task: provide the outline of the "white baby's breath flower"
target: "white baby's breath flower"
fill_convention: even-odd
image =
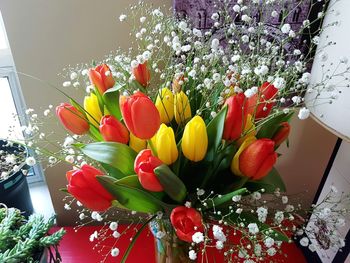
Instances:
[[[248,225],[248,229],[251,234],[255,235],[255,234],[259,233],[259,229],[256,223],[251,223],[249,224]]]
[[[241,7],[240,6],[236,4],[236,5],[233,6],[233,11],[237,13],[241,11]]]
[[[232,197],[232,201],[235,202],[239,202],[241,199],[241,195],[236,195]]]
[[[202,37],[202,33],[201,30],[194,28],[193,29],[193,34],[198,37]]]
[[[252,198],[255,200],[260,200],[261,198],[261,193],[257,191],[253,193],[252,194]]]
[[[110,230],[115,231],[118,227],[118,223],[116,222],[111,222],[109,226]]]
[[[272,247],[268,249],[267,252],[269,256],[274,256],[276,253],[277,252],[275,248]]]
[[[256,212],[258,215],[258,220],[263,223],[265,222],[267,217],[268,211],[267,209],[263,207],[259,207]]]
[[[300,109],[298,114],[298,118],[301,120],[303,120],[307,119],[310,115],[310,110],[304,107]]]
[[[194,250],[190,250],[189,253],[189,259],[192,260],[196,260],[197,258],[197,254]]]
[[[252,19],[252,18],[245,14],[243,16],[242,14],[241,20],[247,23],[249,23]]]
[[[202,232],[197,232],[195,233],[194,233],[192,237],[192,241],[197,244],[198,244],[204,241],[204,236]]]
[[[238,214],[241,214],[243,210],[242,208],[238,208],[238,210],[237,208],[235,212]]]
[[[224,245],[222,241],[218,240],[218,242],[217,240],[215,245],[216,249],[220,250],[224,248]]]
[[[122,14],[119,16],[119,20],[122,22],[126,20],[127,16],[128,15]]]
[[[276,224],[280,224],[284,219],[284,213],[281,211],[277,211],[275,214],[275,218],[274,216],[275,222]]]
[[[93,242],[95,238],[96,240],[98,237],[98,232],[96,231],[94,231],[94,233],[90,235],[90,239],[89,237],[90,242]]]
[[[267,237],[264,241],[265,246],[269,248],[273,246],[274,244],[275,243],[273,238],[269,237]]]
[[[219,18],[219,14],[217,13],[213,13],[211,17],[212,20],[218,20]]]
[[[296,105],[298,105],[302,102],[302,98],[299,96],[294,96],[293,95],[292,100]]]
[[[117,231],[113,231],[112,235],[114,238],[118,238],[122,235]]]
[[[64,87],[68,87],[71,86],[71,82],[70,81],[67,81],[63,82],[62,86]]]
[[[65,204],[64,207],[64,209],[68,211],[69,210],[71,210],[71,208],[69,204]]]
[[[271,16],[275,18],[278,17],[279,14],[278,13],[275,9],[273,12],[272,10]]]
[[[273,84],[276,88],[280,90],[284,88],[286,83],[285,79],[281,77],[276,77],[273,83]]]
[[[28,166],[34,166],[36,163],[36,161],[34,157],[27,157],[25,161]]]
[[[282,202],[283,204],[287,204],[288,202],[288,197],[286,196],[282,196],[281,200],[282,198]]]
[[[299,242],[301,246],[302,245],[303,247],[307,247],[309,244],[309,239],[307,237],[303,237]]]
[[[79,215],[79,219],[82,220],[84,220],[86,217],[84,213],[80,213]]]
[[[118,248],[113,248],[111,251],[111,256],[113,257],[117,257],[118,256],[120,252]]]
[[[281,32],[285,34],[288,34],[290,32],[291,28],[290,24],[284,24],[281,28]]]
[[[140,17],[140,23],[144,23],[146,21],[146,17],[142,16],[144,17]]]

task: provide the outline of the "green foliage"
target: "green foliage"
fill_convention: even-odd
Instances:
[[[126,176],[134,173],[134,161],[136,157],[136,153],[133,149],[128,146],[124,144],[112,142],[95,142],[97,143],[83,144],[77,145],[85,155],[92,159],[110,166],[117,169]],[[120,177],[120,175],[116,175],[116,177]]]
[[[281,177],[278,172],[274,167],[269,174],[262,179],[261,180],[253,181],[248,181],[245,185],[245,187],[252,192],[255,191],[262,190],[260,189],[264,188],[266,193],[274,193],[277,188],[279,188],[281,192],[286,192],[286,187]]]
[[[166,165],[162,165],[154,169],[154,171],[164,189],[164,192],[166,192],[170,198],[179,203],[183,202],[186,196],[187,192],[186,186],[184,184],[178,176],[172,172],[170,168]]]
[[[120,94],[119,90],[122,88],[124,88],[124,85],[121,85],[117,84],[112,88],[107,90],[103,95],[103,100],[110,114],[112,115],[119,120],[123,119],[122,118],[119,102],[119,98]]]
[[[248,192],[246,188],[241,188],[230,193],[223,195],[219,196],[221,197],[216,197],[210,200],[208,200],[207,207],[206,205],[205,210],[209,209],[213,207],[217,207],[226,203],[232,201],[232,197],[239,195],[242,195]]]
[[[42,215],[31,215],[27,221],[18,209],[10,208],[9,209],[1,208],[0,211],[0,215],[5,215],[5,217],[1,217],[0,230],[0,262],[12,263],[27,262],[34,262],[34,256],[39,252],[51,246],[56,246],[62,238],[65,233],[64,229],[59,230],[51,235],[47,235],[48,231],[54,224],[54,217],[51,217],[47,222]]]
[[[292,117],[294,113],[293,111],[289,113],[286,113],[288,114],[282,112],[276,115],[275,117],[271,118],[267,121],[264,124],[259,130],[256,137],[259,139],[262,138],[272,138],[273,136],[280,127],[280,125],[282,122],[286,122],[290,121],[291,117]]]
[[[112,177],[106,176],[96,176],[97,180],[101,183],[104,188],[116,198],[117,202],[121,204],[125,208],[135,211],[147,213],[155,213],[162,210],[167,206],[164,203],[144,189],[140,185],[139,188],[136,184],[135,179],[131,179],[129,175],[128,180],[124,180],[118,181]]]

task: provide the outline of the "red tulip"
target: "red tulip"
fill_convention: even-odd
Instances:
[[[150,81],[150,72],[147,67],[147,62],[142,63],[144,64],[137,64],[139,65],[133,68],[132,67],[132,72],[135,78],[143,87],[147,87]]]
[[[192,241],[192,236],[197,232],[203,232],[204,228],[202,222],[202,217],[200,213],[196,209],[183,206],[178,206],[172,210],[170,217],[171,222],[174,228],[179,239],[191,243]]]
[[[275,142],[269,139],[264,138],[257,140],[252,143],[243,151],[239,157],[239,169],[242,174],[254,180],[258,180],[263,178],[270,172],[277,160],[277,154],[274,150],[275,146]]]
[[[74,196],[74,197],[86,207],[94,211],[104,211],[108,209],[112,204],[113,196],[101,186],[101,184],[97,181],[96,176],[102,176],[103,172],[89,165],[84,165],[78,170],[72,170],[67,172],[66,175],[68,182],[68,192]]]
[[[274,85],[268,82],[266,82],[262,84],[262,85],[259,89],[258,93],[249,98],[247,102],[248,109],[248,113],[253,115],[255,112],[255,119],[259,119],[267,117],[270,113],[275,103],[270,100],[274,99],[278,92],[278,89],[274,87]]]
[[[121,97],[120,101],[120,105],[124,121],[128,129],[137,137],[141,139],[149,139],[153,137],[158,130],[160,126],[160,116],[158,110],[149,97],[144,94],[140,92],[136,92],[135,94],[128,97]]]
[[[89,130],[89,124],[86,119],[84,115],[78,109],[71,105],[67,103],[61,103],[60,105],[56,107],[56,114],[66,129],[75,134],[80,135],[87,133]]]
[[[90,69],[89,72],[89,76],[91,84],[95,86],[102,95],[106,90],[107,90],[113,87],[115,83],[115,81],[112,75],[112,73],[109,67],[105,64],[101,64],[94,69]]]
[[[152,151],[149,149],[145,149],[141,151],[140,151],[135,160],[134,165],[134,169],[143,188],[147,190],[155,192],[159,192],[163,191],[163,188],[159,181],[159,180],[154,172],[154,169],[159,166],[163,164],[161,160],[156,157],[152,155]]]
[[[288,122],[284,122],[280,124],[280,128],[277,131],[273,136],[272,139],[275,143],[275,147],[277,147],[280,145],[288,138],[291,128],[290,124]]]
[[[224,126],[223,137],[223,139],[228,140],[234,140],[238,139],[241,135],[245,126],[245,124],[247,117],[247,109],[245,106],[245,101],[246,99],[245,94],[241,93],[230,97],[226,100],[225,105],[227,105],[228,109],[226,118]]]
[[[105,141],[117,142],[120,143],[127,144],[129,140],[129,133],[126,127],[118,120],[114,117],[110,115],[105,115],[101,120],[99,129]]]

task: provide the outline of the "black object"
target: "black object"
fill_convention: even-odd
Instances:
[[[8,207],[14,207],[24,212],[24,215],[27,217],[33,213],[33,207],[27,182],[26,177],[22,170],[28,169],[25,162],[20,165],[21,169],[17,172],[15,172],[9,176],[6,180],[0,181],[0,203],[4,203]],[[0,140],[0,150],[3,150],[9,153],[27,152],[25,148],[17,144],[13,144],[9,146],[7,140]]]

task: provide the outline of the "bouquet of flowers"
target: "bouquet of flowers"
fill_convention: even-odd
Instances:
[[[110,55],[101,63],[85,64],[69,69],[63,86],[79,88],[87,83],[87,94],[82,105],[68,95],[70,102],[57,106],[56,113],[62,124],[74,136],[68,135],[59,153],[47,152],[51,165],[63,160],[73,164],[74,169],[67,172],[68,185],[66,191],[87,209],[93,211],[92,218],[98,221],[106,220],[114,238],[119,238],[116,220],[110,220],[107,210],[118,208],[144,214],[143,226],[138,230],[122,260],[123,263],[140,233],[148,224],[157,242],[158,262],[186,262],[204,256],[207,248],[215,248],[223,252],[226,262],[238,262],[238,257],[248,263],[275,256],[283,242],[289,242],[295,232],[302,233],[301,208],[289,203],[284,182],[274,167],[279,157],[278,148],[286,142],[291,129],[289,121],[297,110],[299,119],[306,119],[310,114],[303,97],[306,92],[327,88],[327,81],[338,77],[341,86],[350,72],[343,58],[333,72],[326,72],[324,82],[310,85],[310,63],[322,30],[314,30],[310,39],[304,37],[314,22],[305,19],[302,27],[296,31],[288,22],[289,11],[283,10],[279,14],[274,8],[275,1],[238,1],[234,4],[219,2],[217,12],[211,15],[213,27],[207,30],[195,29],[188,20],[165,15],[159,8],[155,9],[143,3],[130,7],[130,14],[119,16],[122,22],[132,21],[132,33],[137,40],[127,52],[120,50]],[[282,14],[278,37],[272,38],[263,17],[275,17]],[[288,50],[288,44],[294,40],[303,43],[304,50]],[[332,245],[337,249],[343,246],[343,239],[334,237]],[[109,252],[113,257],[119,254],[118,247],[110,247]],[[306,237],[301,243],[315,249]],[[326,13],[320,12],[316,21],[321,21]],[[321,55],[326,46],[316,52],[316,56]],[[333,209],[329,214],[346,212]],[[335,96],[331,94],[327,102],[331,103]],[[99,238],[99,234],[93,234],[91,239]],[[38,154],[44,151],[36,147]]]

